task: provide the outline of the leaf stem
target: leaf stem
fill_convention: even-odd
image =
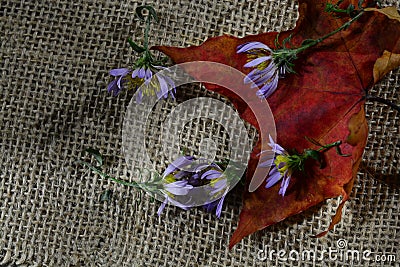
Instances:
[[[142,188],[138,183],[134,182],[129,182],[118,179],[111,176],[103,172],[98,168],[87,162],[81,160],[77,160],[78,163],[87,167],[93,171],[94,172],[98,174],[102,177],[106,179],[109,179],[119,184],[133,187],[138,188]]]

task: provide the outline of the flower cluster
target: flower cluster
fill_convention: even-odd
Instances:
[[[87,163],[83,163],[98,173],[121,184],[144,188],[153,193],[161,194],[165,199],[157,211],[159,217],[167,203],[170,203],[183,209],[189,209],[192,205],[186,203],[182,199],[190,199],[198,188],[204,188],[204,193],[213,201],[203,206],[209,211],[215,210],[216,215],[220,217],[224,200],[228,190],[229,180],[219,164],[211,163],[189,156],[181,156],[167,167],[162,176],[158,174],[156,180],[142,184],[134,182],[128,183],[108,176],[95,167]],[[340,0],[337,4],[327,3],[327,12],[339,12],[349,14],[352,19],[333,31],[317,39],[308,39],[303,41],[300,46],[287,48],[286,43],[291,42],[291,35],[282,41],[282,46],[278,41],[278,34],[274,49],[261,42],[247,42],[236,47],[237,54],[245,54],[247,61],[243,67],[251,69],[244,79],[244,84],[251,84],[251,88],[257,88],[256,95],[262,99],[270,97],[278,88],[279,79],[290,73],[294,73],[294,62],[298,54],[320,43],[331,36],[347,28],[363,14],[362,1],[359,1],[359,10],[355,11],[354,6],[349,5],[347,9],[339,9]],[[173,98],[176,91],[174,82],[167,73],[168,69],[162,66],[162,61],[153,60],[148,44],[149,31],[151,20],[158,21],[157,14],[151,6],[141,6],[136,9],[137,16],[146,23],[143,46],[139,45],[128,39],[133,50],[139,54],[139,58],[131,68],[121,68],[113,69],[108,73],[115,78],[108,84],[108,92],[115,96],[123,90],[133,90],[136,94],[136,102],[141,103],[144,96],[150,97],[154,95],[158,99],[167,98],[170,94]],[[264,152],[275,152],[275,157],[261,160],[260,167],[270,168],[266,181],[265,188],[270,188],[281,181],[278,195],[284,197],[287,193],[293,174],[298,171],[305,172],[305,162],[309,159],[319,162],[322,169],[324,162],[321,152],[336,146],[338,155],[349,156],[341,154],[339,147],[340,141],[325,145],[321,145],[315,141],[311,142],[321,148],[317,149],[306,149],[301,153],[293,152],[289,153],[269,136],[269,145],[271,150],[260,152],[261,157],[265,156]],[[142,11],[147,9],[148,13],[146,20]]]
[[[158,210],[158,215],[160,215],[168,202],[183,209],[189,209],[189,207],[175,200],[175,197],[185,195],[190,197],[191,190],[203,185],[207,188],[210,199],[218,199],[203,206],[210,212],[216,208],[216,213],[217,217],[220,217],[223,204],[227,191],[227,178],[224,176],[223,171],[220,166],[214,163],[208,163],[201,159],[197,160],[191,156],[181,156],[169,165],[163,174],[163,180],[165,183],[161,191],[165,197],[165,199]]]

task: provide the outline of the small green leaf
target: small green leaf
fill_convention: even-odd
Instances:
[[[128,42],[134,51],[137,51],[135,52],[141,53],[145,51],[145,48],[141,46],[140,46],[134,42],[133,42],[131,38],[128,38]]]
[[[305,152],[306,156],[315,160],[320,161],[320,153],[318,151],[314,150],[306,150]]]
[[[276,37],[274,41],[274,44],[276,48],[280,48],[281,47],[279,43],[279,40],[280,32],[279,32]]]
[[[350,154],[344,154],[342,153],[340,148],[338,144],[336,147],[336,150],[337,154],[343,157],[348,157],[352,155]]]
[[[329,3],[326,3],[325,10],[325,12],[331,13],[334,9],[335,6],[331,3],[327,2]]]
[[[112,191],[110,190],[105,190],[100,196],[100,202],[109,201],[111,200],[112,196]]]
[[[283,40],[282,45],[283,48],[286,48],[286,44],[289,43],[290,46],[291,44],[291,39],[293,34],[290,34],[288,37]]]
[[[354,10],[355,8],[353,4],[350,4],[347,9],[347,13],[350,15]]]
[[[100,166],[104,165],[103,164],[103,158],[100,152],[99,151],[99,150],[93,148],[89,148],[84,151],[88,153],[91,155],[95,158],[99,165]]]

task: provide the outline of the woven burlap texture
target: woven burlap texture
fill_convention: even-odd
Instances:
[[[367,103],[366,107],[370,130],[364,161],[349,201],[344,208],[342,221],[325,238],[315,239],[311,236],[325,230],[340,200],[330,200],[301,214],[244,239],[230,251],[227,247],[230,237],[237,226],[241,203],[241,186],[232,191],[226,199],[220,220],[198,207],[187,211],[169,205],[159,218],[156,213],[160,203],[133,189],[105,180],[76,163],[84,149],[91,147],[98,148],[105,157],[106,171],[123,179],[129,179],[122,149],[121,132],[125,111],[133,94],[125,93],[113,98],[106,91],[110,69],[128,66],[135,60],[125,40],[130,36],[139,41],[143,36],[143,25],[135,19],[134,10],[141,2],[133,1],[81,0],[23,1],[1,0],[0,5],[0,167],[0,266],[327,266],[386,266],[398,264],[393,262],[351,261],[341,258],[331,261],[326,255],[322,259],[296,260],[260,259],[260,252],[267,253],[272,250],[319,251],[337,248],[337,240],[344,239],[347,243],[347,248],[361,252],[369,250],[378,255],[393,255],[400,261],[400,225],[399,190],[379,180],[386,177],[398,178],[400,163],[400,114],[378,103]],[[215,0],[192,1],[188,0],[166,1],[146,1],[156,8],[160,16],[160,23],[154,26],[151,32],[151,44],[182,46],[197,45],[210,37],[225,34],[240,36],[273,30],[280,31],[294,27],[297,17],[297,2],[290,0],[258,1],[235,0],[223,2]],[[400,102],[400,70],[388,74],[386,78],[373,89],[372,94]],[[209,136],[212,131],[199,122],[187,126],[190,133],[181,141],[189,147],[199,135]],[[213,97],[226,102],[221,96],[207,92],[198,85],[180,94],[182,98],[201,96]],[[109,201],[101,201],[100,196],[107,190],[112,193]],[[168,113],[169,101],[155,113]],[[383,2],[384,5],[400,5],[397,0]],[[256,138],[255,131],[249,128],[250,137]],[[156,164],[165,166],[166,162],[159,158]]]

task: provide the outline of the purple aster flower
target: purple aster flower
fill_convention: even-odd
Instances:
[[[268,144],[271,148],[272,151],[276,153],[275,158],[271,160],[271,158],[263,162],[258,166],[263,167],[272,167],[268,175],[265,188],[269,188],[276,184],[278,181],[282,180],[279,192],[280,195],[285,196],[286,191],[289,185],[292,173],[291,163],[291,159],[289,154],[278,144],[273,140],[271,136],[268,137],[270,141]],[[261,154],[266,151],[262,151]]]
[[[281,65],[276,63],[274,55],[274,51],[266,45],[260,42],[250,42],[237,46],[237,53],[246,53],[249,60],[243,67],[250,68],[254,69],[248,73],[244,79],[244,84],[253,83],[251,87],[252,88],[258,87],[259,89],[256,93],[259,98],[267,98],[277,89],[279,77],[284,75],[287,69],[285,65],[279,66]]]
[[[171,203],[184,209],[188,209],[188,207],[174,200],[174,196],[181,195],[189,196],[190,198],[191,189],[202,186],[206,186],[206,191],[210,194],[210,198],[216,198],[222,194],[223,190],[227,190],[227,180],[223,175],[223,171],[216,163],[208,163],[203,159],[196,159],[191,156],[181,156],[168,165],[162,176],[163,180],[167,181],[163,189],[165,192],[165,200],[160,207],[157,214],[161,214],[162,211],[167,203]],[[226,192],[219,200],[215,201],[217,208],[216,213],[219,218]],[[208,210],[212,210],[210,203],[204,206],[206,206]]]
[[[163,98],[168,98],[168,93],[174,98],[175,84],[171,78],[165,75],[156,72],[165,68],[158,66],[154,66],[146,67],[142,66],[132,70],[126,68],[116,69],[111,70],[109,74],[116,78],[108,85],[108,92],[112,93],[114,96],[118,95],[120,91],[124,89],[137,91],[138,90],[136,98],[137,103],[141,103],[144,95],[149,96],[156,95],[158,99]],[[156,79],[152,77],[156,75]],[[173,88],[174,90],[169,90]]]

